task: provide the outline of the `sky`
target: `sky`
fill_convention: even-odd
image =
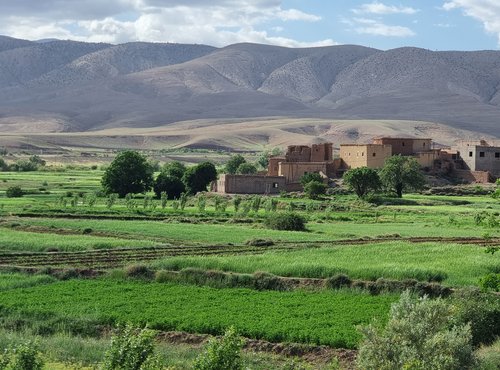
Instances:
[[[291,47],[303,47],[342,44],[356,44],[384,50],[406,46],[412,46],[435,50],[479,50],[500,48],[500,0],[382,0],[378,1],[354,0],[0,0],[0,34],[18,38],[33,40],[52,38],[94,42],[120,43],[134,41],[189,43],[206,44],[218,47],[241,42],[263,43]]]

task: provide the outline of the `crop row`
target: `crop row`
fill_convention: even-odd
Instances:
[[[336,347],[355,348],[360,338],[356,325],[369,323],[374,317],[384,320],[391,303],[398,298],[394,295],[371,296],[367,294],[345,291],[309,293],[301,291],[286,292],[266,291],[259,292],[247,289],[216,289],[196,286],[99,279],[95,280],[72,280],[22,289],[0,292],[1,310],[5,320],[17,311],[41,321],[45,318],[65,317],[75,321],[88,320],[96,325],[110,325],[118,321],[135,323],[161,330],[177,330],[195,333],[220,334],[229,326],[234,325],[241,334],[250,338],[281,342],[286,341],[328,345]]]

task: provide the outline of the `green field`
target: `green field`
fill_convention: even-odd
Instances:
[[[371,296],[367,294],[350,292],[332,292],[310,293],[298,291],[294,292],[256,291],[245,289],[215,289],[206,287],[186,286],[169,284],[106,280],[84,281],[73,280],[23,289],[10,290],[0,293],[0,300],[4,318],[14,311],[22,311],[24,315],[35,317],[63,316],[78,319],[88,319],[101,324],[110,324],[118,322],[131,322],[163,330],[179,330],[191,332],[221,334],[227,327],[234,325],[243,336],[274,341],[287,341],[330,345],[336,347],[354,348],[360,337],[356,330],[356,325],[367,323],[375,317],[382,319],[386,316],[390,303],[398,298],[394,295]]]

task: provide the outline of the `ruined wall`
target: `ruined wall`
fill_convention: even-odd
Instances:
[[[385,160],[392,155],[391,145],[373,144],[340,144],[340,157],[343,162],[343,166],[347,168],[369,167],[370,168],[381,168],[384,164]]]
[[[324,143],[320,144],[313,144],[311,148],[311,153],[310,162],[318,162],[329,161],[333,160],[333,144],[331,143]]]
[[[311,156],[311,149],[309,146],[301,145],[295,145],[293,146],[288,146],[287,151],[285,155],[285,161],[288,162],[310,162]]]
[[[281,176],[244,175],[234,175],[224,174],[219,177],[215,191],[219,193],[234,194],[279,194],[279,192],[286,189],[286,179]]]

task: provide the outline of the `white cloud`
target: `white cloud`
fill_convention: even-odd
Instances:
[[[500,45],[500,2],[497,0],[448,0],[443,5],[443,9],[449,11],[455,9],[463,9],[464,14],[482,22],[486,31],[497,36],[499,47]]]
[[[397,14],[406,14],[410,15],[419,12],[419,10],[411,7],[388,5],[375,1],[376,2],[362,4],[357,8],[351,10],[356,14],[376,14],[380,15]]]
[[[354,26],[354,31],[360,34],[365,34],[377,36],[396,37],[408,37],[416,35],[412,30],[406,27],[402,26],[387,25],[377,20],[362,18],[353,18],[350,24]]]
[[[272,37],[262,28],[269,22],[287,22],[291,21],[314,22],[321,20],[320,16],[303,12],[297,9],[283,9],[281,0],[104,0],[17,0],[15,1],[0,1],[0,34],[6,34],[14,37],[31,39],[46,38],[58,38],[85,41],[117,43],[132,41],[144,41],[194,43],[202,43],[219,46],[240,42],[254,42],[290,46],[311,46],[336,44],[330,39],[308,42],[303,42],[283,37]]]

